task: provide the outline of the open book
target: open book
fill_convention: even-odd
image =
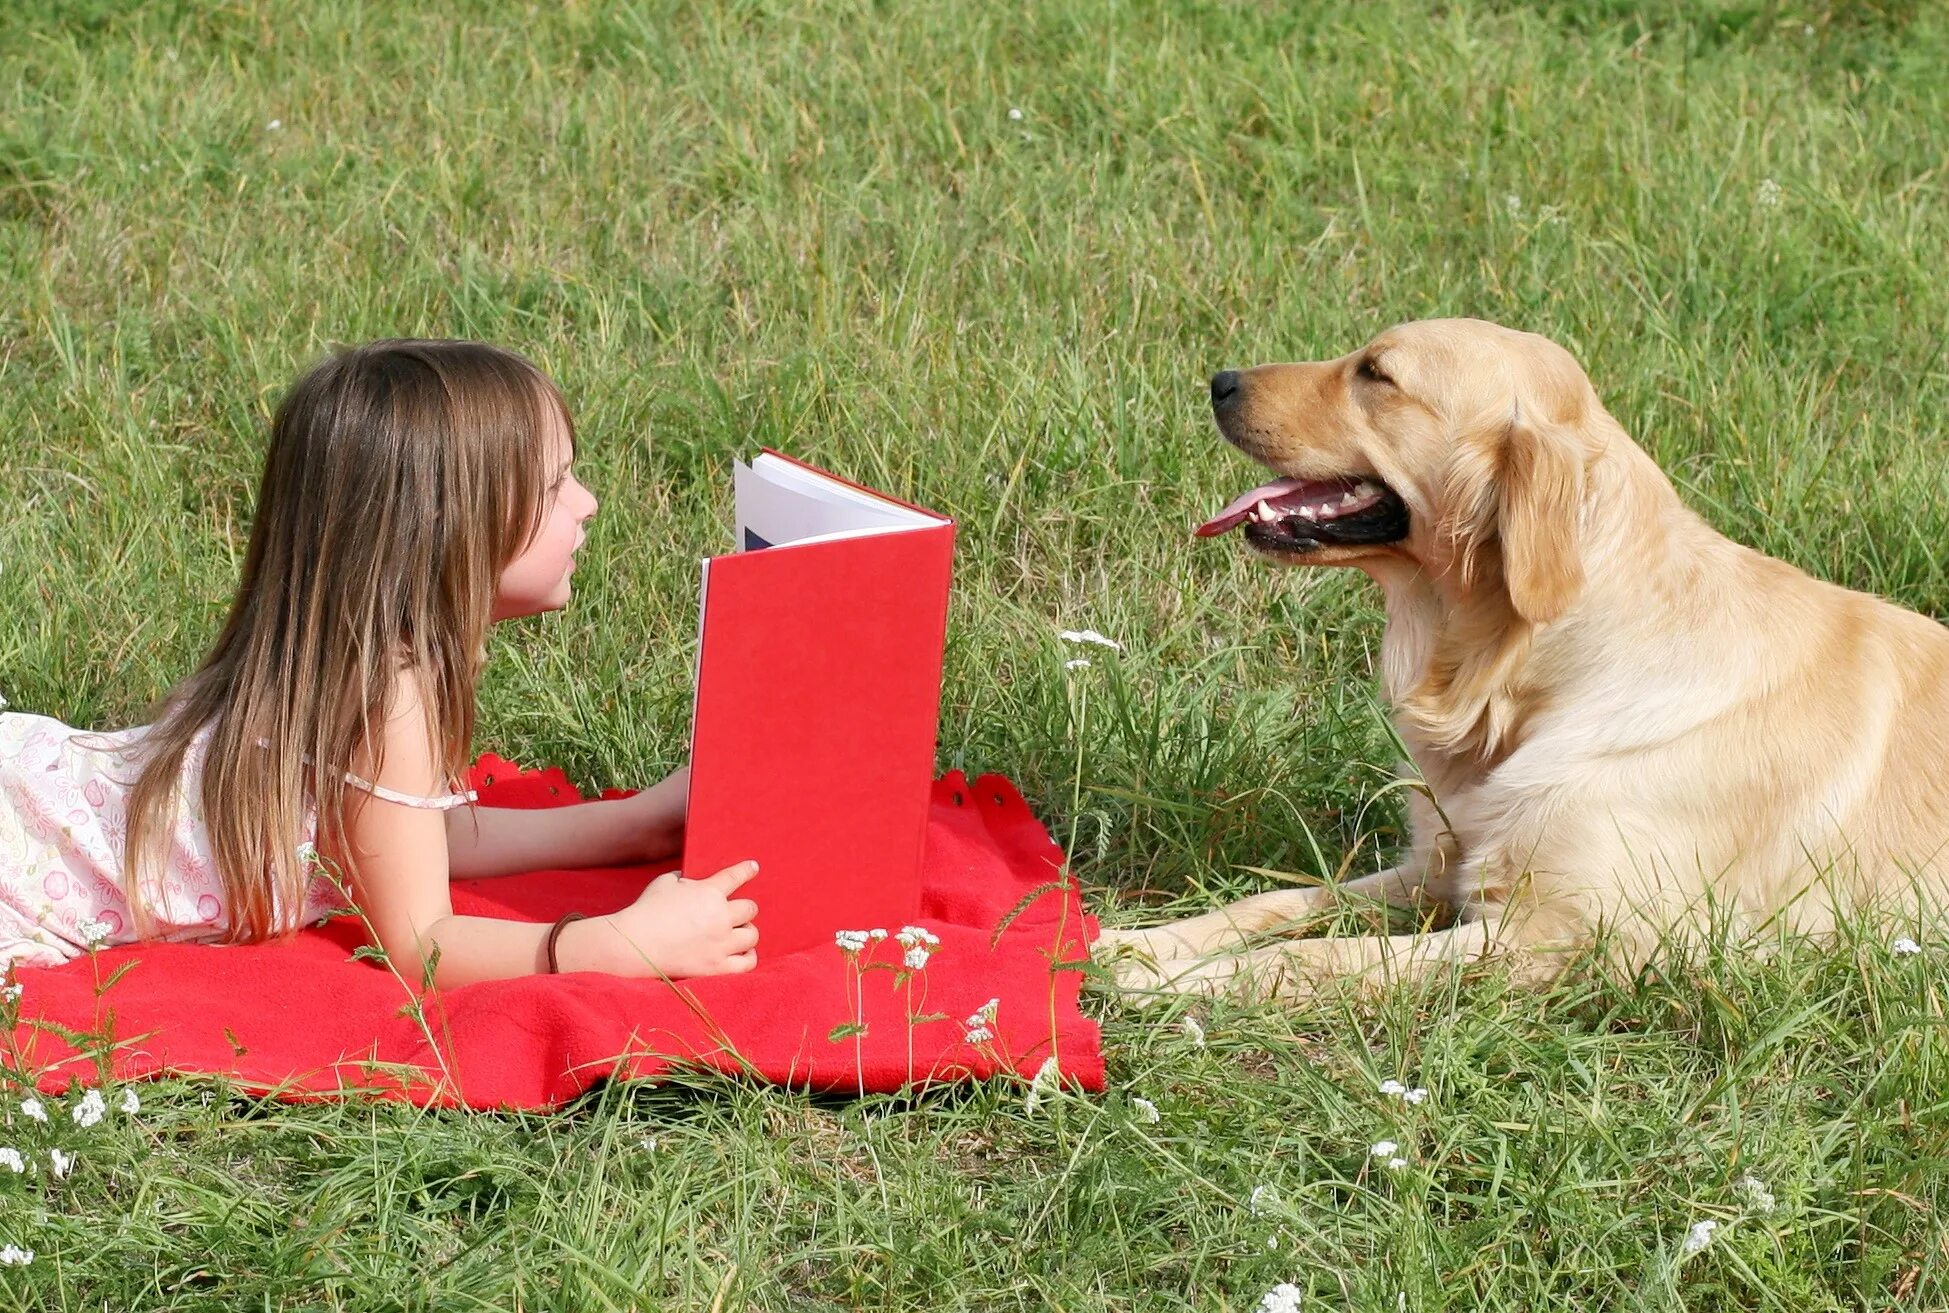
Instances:
[[[761,873],[742,892],[758,902],[759,959],[831,941],[836,929],[896,928],[917,914],[921,853],[934,766],[943,649],[954,530],[953,521],[876,494],[769,450],[735,469],[735,550],[704,561],[684,871],[699,879],[746,857],[758,861]]]

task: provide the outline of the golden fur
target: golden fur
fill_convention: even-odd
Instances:
[[[1551,341],[1475,320],[1402,324],[1340,360],[1247,369],[1220,425],[1231,442],[1284,476],[1379,478],[1409,507],[1408,537],[1391,545],[1328,546],[1288,560],[1359,567],[1382,586],[1387,615],[1380,676],[1425,795],[1414,793],[1411,849],[1399,866],[1339,887],[1400,905],[1439,902],[1456,918],[1450,928],[1416,935],[1291,939],[1247,949],[1248,939],[1301,922],[1332,905],[1328,889],[1281,890],[1158,929],[1108,932],[1101,943],[1123,986],[1206,993],[1242,984],[1262,992],[1299,993],[1326,976],[1404,976],[1499,953],[1537,979],[1600,938],[1629,967],[1650,958],[1667,932],[1704,929],[1713,908],[1730,930],[1828,933],[1851,907],[1891,918],[1926,916],[1949,907],[1949,631],[1932,619],[1821,581],[1722,537],[1682,503],[1668,479],[1603,408],[1579,364]]]

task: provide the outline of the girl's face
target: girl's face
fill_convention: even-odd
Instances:
[[[544,406],[546,430],[544,441],[551,484],[545,498],[540,527],[526,547],[502,570],[493,613],[495,621],[560,609],[570,600],[574,553],[584,541],[583,526],[596,512],[597,500],[570,472],[573,450],[566,426],[553,405]]]

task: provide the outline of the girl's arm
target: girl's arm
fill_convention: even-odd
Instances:
[[[438,949],[435,982],[443,987],[544,972],[547,925],[453,913],[446,815],[347,790],[346,853],[326,853],[348,872],[357,902],[393,968],[416,983]],[[653,881],[634,904],[618,912],[570,924],[557,940],[557,961],[562,971],[593,970],[623,975],[679,977],[751,970],[756,963],[755,905],[733,895],[756,869],[747,862],[701,881],[665,876]],[[445,787],[427,734],[416,680],[401,676],[383,727],[383,756],[354,763],[353,772],[398,792],[430,797]]]
[[[647,790],[624,799],[603,800],[567,807],[530,810],[465,807],[444,812],[449,871],[453,878],[482,878],[536,870],[599,866],[644,865],[676,855],[681,845],[688,775],[687,767]]]

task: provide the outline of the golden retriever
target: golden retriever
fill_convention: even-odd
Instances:
[[[1682,503],[1668,479],[1605,410],[1576,360],[1548,339],[1475,320],[1438,320],[1398,325],[1344,358],[1223,372],[1212,380],[1212,406],[1223,437],[1282,476],[1236,500],[1198,531],[1208,537],[1242,526],[1249,547],[1276,564],[1354,566],[1380,584],[1387,607],[1380,676],[1415,771],[1411,848],[1402,864],[1338,887],[1399,906],[1444,905],[1454,922],[1421,934],[1248,941],[1329,908],[1329,889],[1271,891],[1173,925],[1105,933],[1099,945],[1123,987],[1211,993],[1234,988],[1295,995],[1330,977],[1403,977],[1500,954],[1526,979],[1548,978],[1570,953],[1602,942],[1629,967],[1644,962],[1672,930],[1831,932],[1850,906],[1893,917],[1928,916],[1949,903],[1949,630],[1926,617],[1816,579],[1722,537]]]

